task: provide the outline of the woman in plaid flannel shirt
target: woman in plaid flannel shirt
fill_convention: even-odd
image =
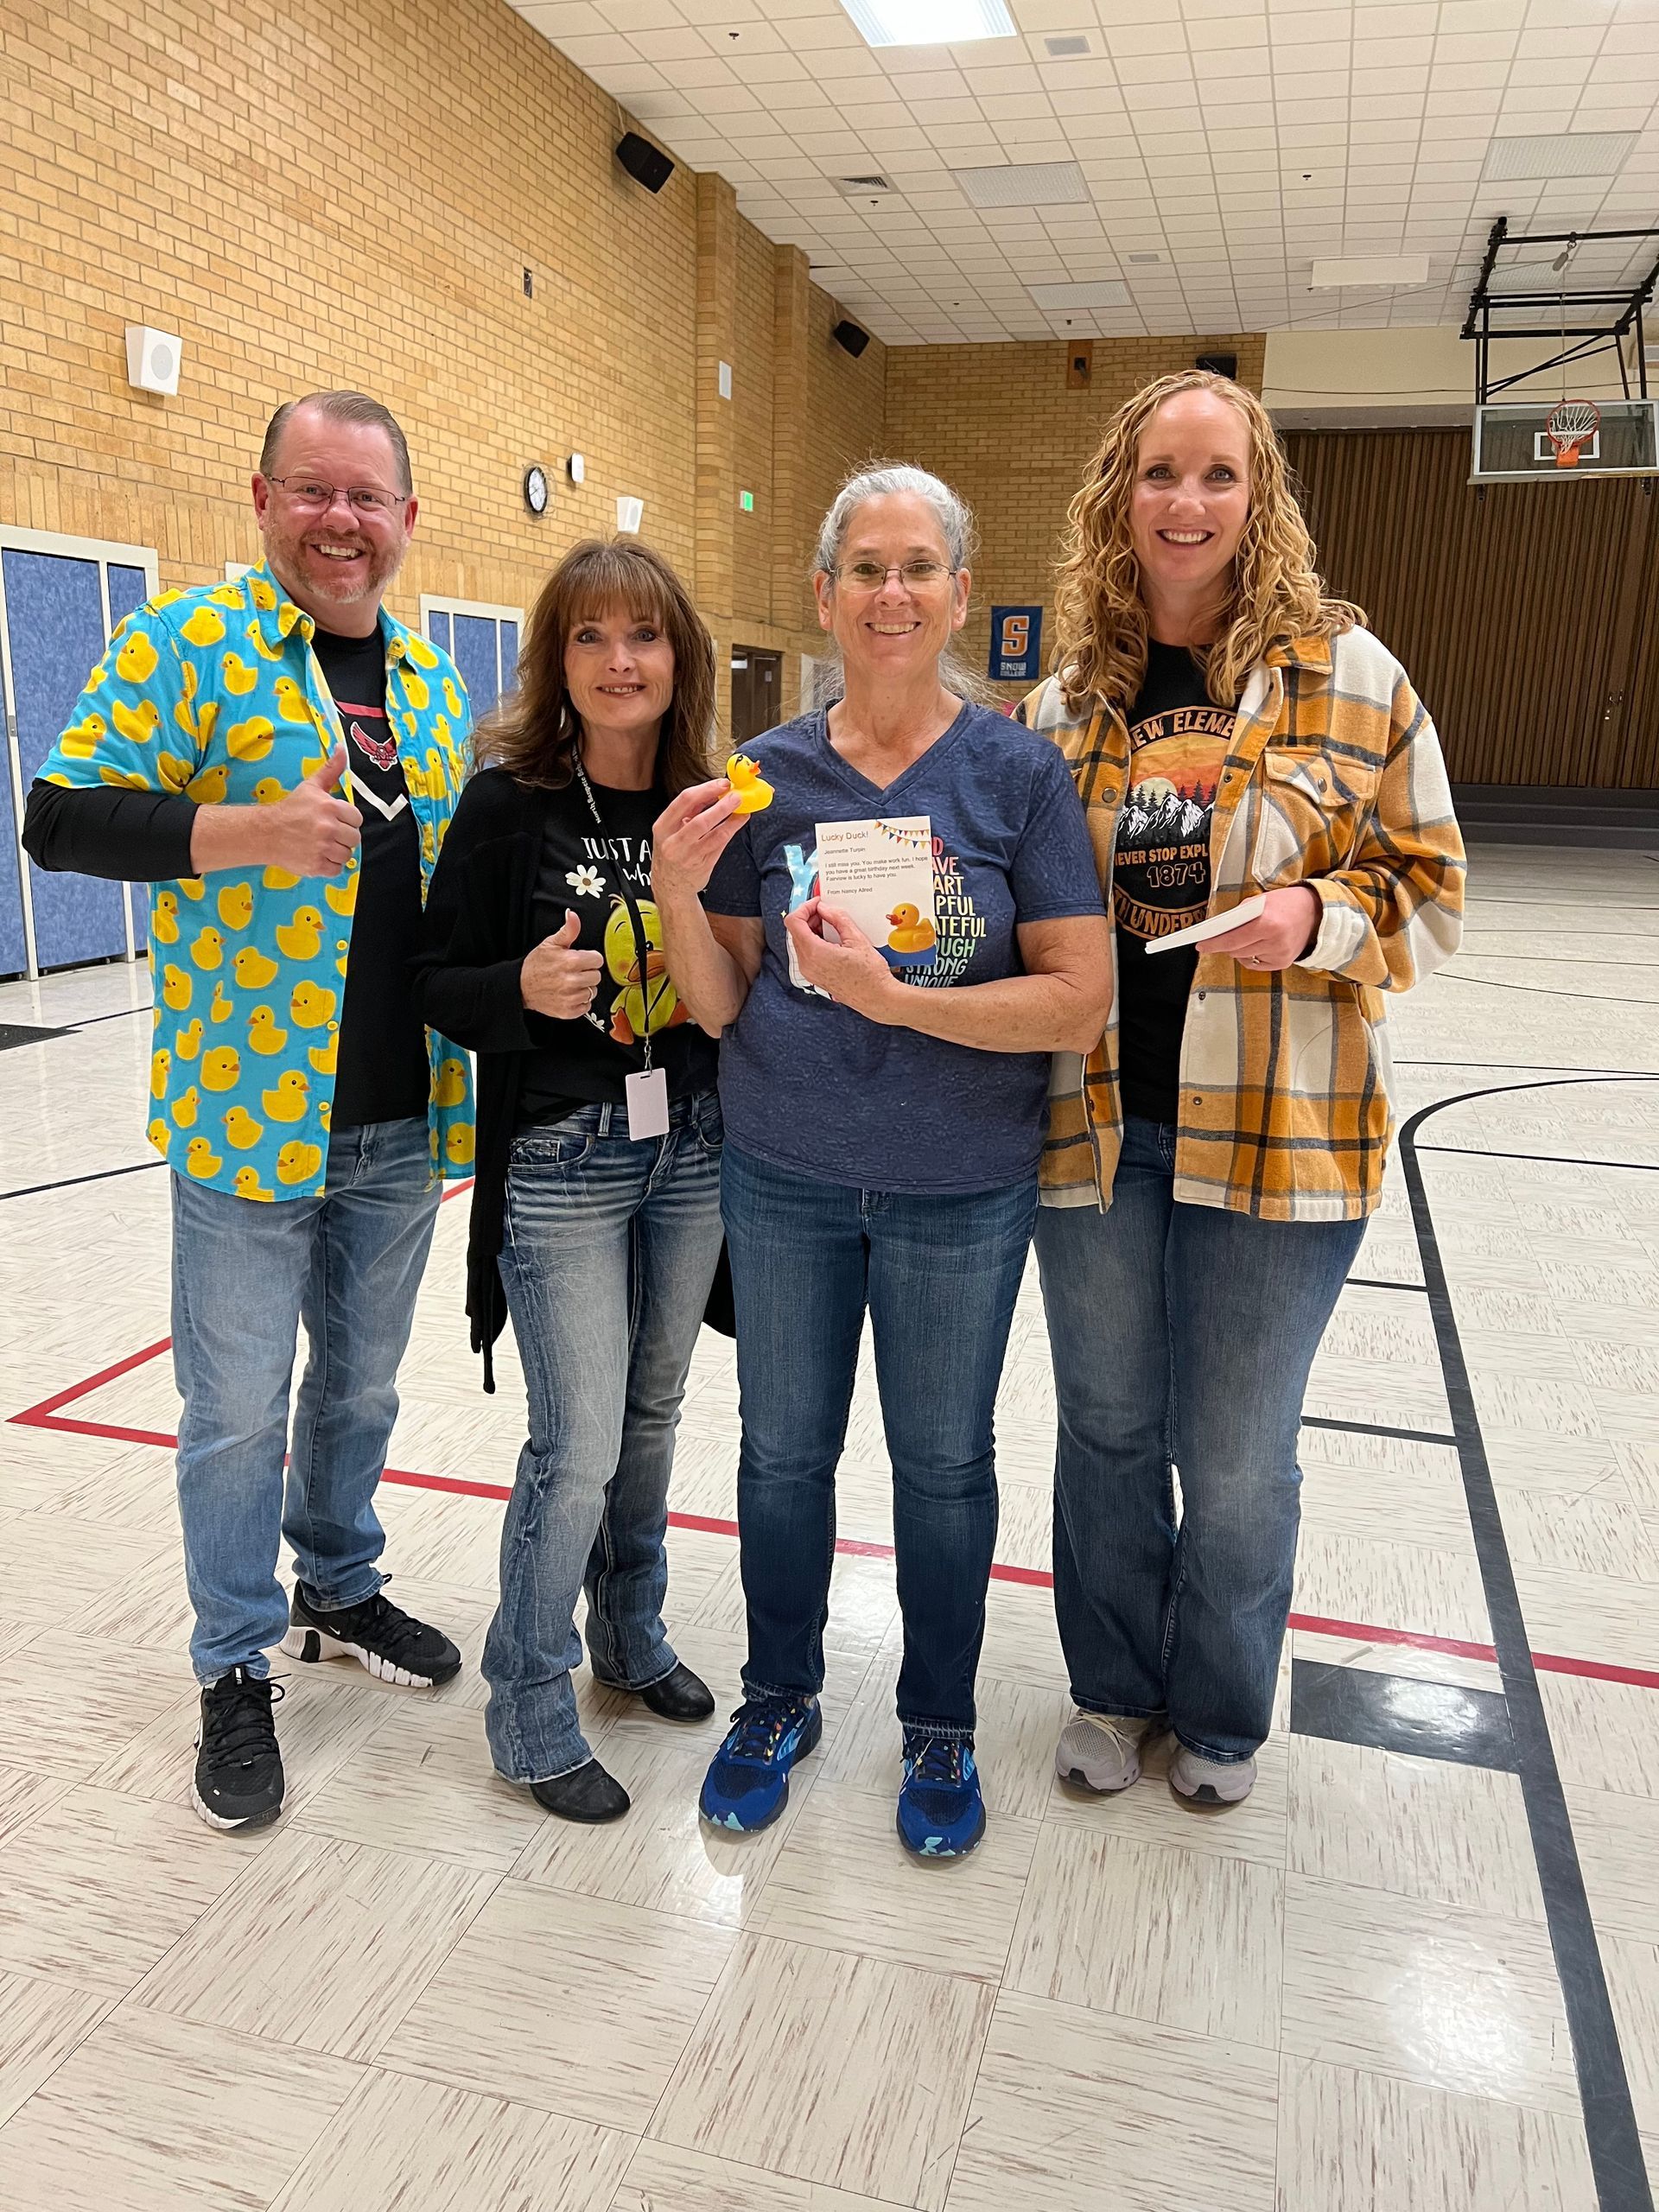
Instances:
[[[1247,1796],[1270,1724],[1300,1525],[1296,1441],[1311,1363],[1378,1199],[1391,1135],[1385,1002],[1449,958],[1459,939],[1464,860],[1435,729],[1403,672],[1352,607],[1325,595],[1267,410],[1233,381],[1196,371],[1156,381],[1119,408],[1075,498],[1057,591],[1057,673],[1023,703],[1019,718],[1059,744],[1074,770],[1116,924],[1114,1014],[1094,1054],[1056,1061],[1037,1238],[1060,1412],[1054,1535],[1056,1602],[1077,1709],[1057,1754],[1061,1777],[1103,1792],[1133,1783],[1147,1738],[1166,1725],[1174,1738],[1168,1778],[1183,1800],[1217,1807]],[[1263,893],[1252,918],[1204,942],[1149,954],[1166,937]]]

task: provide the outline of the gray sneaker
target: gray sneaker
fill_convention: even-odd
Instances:
[[[1131,1786],[1141,1775],[1141,1750],[1151,1725],[1147,1719],[1101,1715],[1078,1708],[1062,1733],[1056,1755],[1056,1770],[1059,1778],[1100,1794],[1116,1794]]]
[[[1180,1798],[1200,1808],[1215,1808],[1230,1807],[1244,1800],[1253,1789],[1257,1766],[1254,1757],[1230,1762],[1218,1762],[1204,1758],[1185,1747],[1177,1745],[1169,1764],[1168,1779],[1172,1789]]]

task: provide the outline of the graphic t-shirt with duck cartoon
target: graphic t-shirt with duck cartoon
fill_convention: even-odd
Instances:
[[[644,1067],[643,1034],[649,1022],[652,1065],[665,1070],[671,1102],[715,1087],[717,1062],[716,1042],[690,1020],[667,975],[657,908],[650,897],[652,827],[666,803],[661,792],[592,786],[601,819],[596,823],[578,782],[557,795],[550,810],[531,908],[537,942],[558,932],[570,911],[581,917],[580,948],[601,952],[605,962],[591,1020],[559,1020],[529,1013],[525,1023],[537,1047],[523,1063],[518,1116],[519,1128],[558,1122],[586,1103],[624,1102],[626,1076]],[[621,888],[625,881],[633,896],[648,942],[645,976],[640,978],[635,931]]]

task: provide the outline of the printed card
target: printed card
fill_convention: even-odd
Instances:
[[[931,817],[926,815],[817,824],[818,890],[823,899],[845,908],[863,932],[897,970],[931,967],[938,955],[935,879]]]

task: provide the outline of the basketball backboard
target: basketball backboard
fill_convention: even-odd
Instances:
[[[1557,442],[1550,435],[1550,423],[1563,403],[1554,395],[1531,401],[1478,405],[1475,410],[1471,483],[1533,481],[1560,482],[1590,477],[1659,474],[1659,400],[1649,397],[1604,398],[1595,404],[1599,416],[1589,435],[1576,444],[1576,458],[1564,465],[1558,458]]]

